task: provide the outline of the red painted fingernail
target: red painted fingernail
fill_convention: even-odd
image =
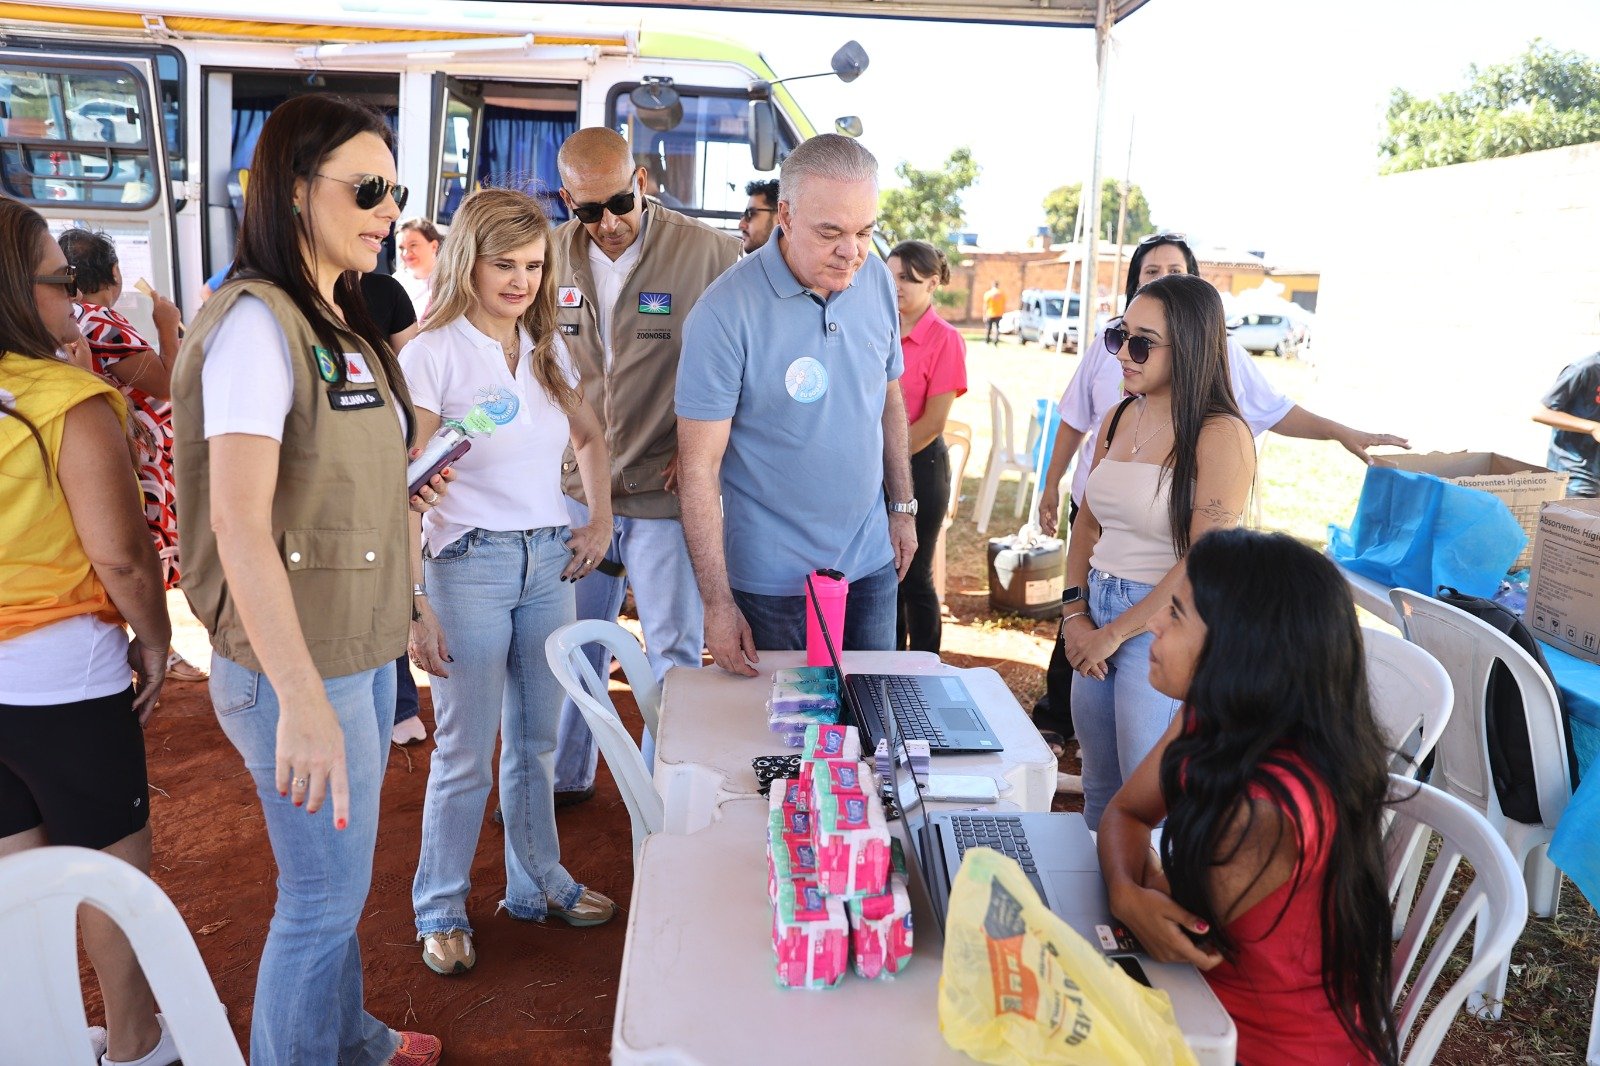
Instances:
[[[297,798],[293,802],[296,807],[300,807],[303,801]]]
[[[1198,933],[1204,934],[1209,932],[1209,923],[1202,920],[1196,923],[1195,928]]]
[[[342,818],[338,818],[335,822],[335,828],[338,830],[342,830],[346,828],[346,819]]]
[[[287,797],[289,792],[280,790],[280,797]]]

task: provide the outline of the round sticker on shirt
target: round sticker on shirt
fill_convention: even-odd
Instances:
[[[785,386],[790,396],[798,402],[806,404],[812,403],[819,399],[826,393],[828,385],[828,375],[824,366],[814,357],[802,357],[793,361],[787,369],[785,376]]]
[[[499,385],[479,386],[476,396],[476,404],[498,425],[503,426],[514,420],[520,408],[520,401],[514,393]]]

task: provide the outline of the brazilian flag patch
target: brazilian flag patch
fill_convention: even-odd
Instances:
[[[313,347],[319,375],[326,383],[333,384],[337,383],[339,379],[339,366],[333,355],[319,345]]]

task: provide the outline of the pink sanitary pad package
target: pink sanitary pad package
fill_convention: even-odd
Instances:
[[[776,960],[776,981],[782,988],[835,988],[843,978],[848,967],[850,929],[842,900],[822,893],[815,885],[798,879],[779,884],[773,912],[773,943]]]
[[[890,864],[890,838],[881,802],[875,793],[838,795],[824,792],[817,796],[817,807],[811,814],[818,869],[817,878],[825,892],[838,896],[878,895],[884,892]]]
[[[800,753],[803,758],[818,759],[859,761],[861,757],[859,735],[856,728],[848,725],[813,723],[805,731]]]
[[[892,977],[906,967],[913,953],[911,905],[904,875],[892,872],[885,893],[846,900],[846,907],[851,933],[853,963],[856,974],[864,978]]]

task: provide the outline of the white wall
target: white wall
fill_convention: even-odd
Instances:
[[[1409,434],[1419,450],[1495,450],[1542,464],[1550,434],[1528,418],[1561,367],[1600,348],[1600,143],[1500,159],[1375,178],[1351,190],[1348,201],[1314,207],[1344,217],[1346,238],[1329,256],[1323,270],[1315,336],[1315,356],[1326,395],[1318,394],[1315,409],[1358,427]]]

